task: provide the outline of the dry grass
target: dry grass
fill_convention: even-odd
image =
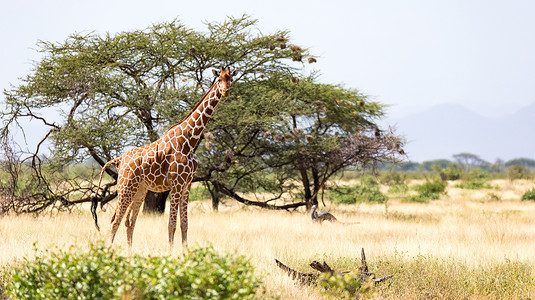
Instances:
[[[324,260],[338,268],[356,268],[361,248],[366,248],[369,266],[381,276],[390,271],[395,275],[390,284],[383,285],[375,296],[379,298],[468,298],[535,297],[535,286],[511,286],[518,294],[511,293],[508,288],[502,293],[483,291],[479,282],[458,283],[467,286],[466,290],[447,293],[448,286],[437,285],[437,280],[456,285],[458,277],[467,276],[495,277],[514,271],[515,266],[535,267],[535,203],[524,203],[519,200],[523,192],[535,186],[534,181],[493,181],[498,190],[456,190],[451,183],[446,197],[428,204],[412,204],[391,200],[386,214],[384,204],[367,205],[329,206],[329,210],[341,220],[347,222],[361,222],[357,225],[331,224],[312,224],[308,215],[302,211],[293,213],[261,210],[232,204],[221,208],[220,212],[213,213],[208,202],[192,202],[189,209],[190,217],[189,246],[211,246],[220,251],[241,254],[250,258],[257,270],[265,279],[265,285],[272,295],[279,293],[283,299],[317,299],[322,297],[318,289],[296,286],[274,263],[274,257],[304,271],[310,271],[307,264],[314,259]],[[73,245],[85,246],[100,239],[105,239],[112,212],[99,212],[101,227],[106,228],[101,232],[96,231],[89,213],[84,208],[75,213],[53,214],[36,218],[29,216],[0,216],[0,265],[6,265],[24,256],[34,255],[33,244],[40,249]],[[167,216],[153,216],[141,215],[137,223],[134,238],[133,252],[141,254],[165,255],[170,253],[167,241]],[[114,245],[119,248],[126,248],[125,226],[121,226]],[[535,282],[535,274],[529,270],[530,282]],[[511,269],[501,270],[506,263],[511,263]],[[472,278],[486,284],[485,278]],[[178,244],[173,255],[181,252]],[[403,268],[414,268],[408,274]],[[496,284],[491,280],[488,285]]]

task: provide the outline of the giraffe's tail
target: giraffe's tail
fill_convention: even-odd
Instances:
[[[100,189],[100,187],[104,171],[105,171],[108,167],[113,165],[117,167],[118,166],[120,161],[120,157],[114,159],[107,162],[102,168],[100,174],[99,181],[95,195],[91,197],[91,211],[93,218],[95,222],[95,226],[99,232],[100,230],[98,223],[97,213],[96,212],[98,204],[98,193]]]

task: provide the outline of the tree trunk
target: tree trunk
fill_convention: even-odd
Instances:
[[[210,184],[207,184],[208,190],[211,196],[212,200],[212,205],[213,211],[218,211],[218,207],[220,202],[220,192],[218,186],[219,185],[216,185],[212,184],[213,188],[214,189],[210,188]]]
[[[321,187],[320,186],[320,181],[318,171],[314,168],[312,168],[313,184],[313,195],[315,195],[311,200],[312,203],[310,204],[318,206],[318,194]]]
[[[312,206],[318,204],[317,201],[317,197],[312,197],[313,195],[311,188],[310,181],[307,173],[307,169],[305,168],[301,168],[300,171],[301,175],[301,179],[303,184],[305,194],[304,196],[307,203],[306,206],[307,211],[309,211]]]
[[[169,191],[162,192],[158,193],[156,192],[148,191],[146,196],[145,198],[143,212],[144,213],[163,214],[165,210],[166,200],[169,194]]]

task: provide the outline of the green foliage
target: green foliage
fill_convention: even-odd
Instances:
[[[529,172],[526,166],[522,165],[513,165],[507,168],[507,175],[509,179],[511,181],[519,179],[525,179],[529,178]]]
[[[409,187],[405,184],[395,184],[391,186],[390,186],[388,190],[388,193],[393,196],[397,196],[399,197],[403,196],[409,191]]]
[[[464,181],[466,182],[461,182],[455,185],[455,187],[462,189],[478,190],[481,189],[489,189],[493,188],[492,185],[482,181]]]
[[[490,176],[488,172],[481,170],[483,169],[476,168],[467,173],[463,177],[463,181],[455,185],[455,187],[463,189],[470,189],[474,190],[479,189],[490,189],[493,187],[485,181],[490,180]]]
[[[420,185],[415,186],[414,189],[419,193],[416,195],[407,197],[404,201],[413,202],[420,202],[425,203],[429,200],[435,200],[439,199],[441,195],[445,193],[445,191],[447,184],[446,182],[436,178],[430,180],[426,179],[426,182]]]
[[[403,162],[399,167],[400,171],[405,172],[407,172],[416,171],[420,169],[420,164],[417,162],[412,162],[408,161],[410,162]]]
[[[374,287],[373,281],[369,280],[363,282],[361,276],[349,273],[344,275],[338,274],[332,275],[329,273],[321,273],[319,280],[319,285],[321,288],[323,294],[341,299],[357,299],[372,294]]]
[[[444,180],[457,180],[461,178],[464,174],[464,169],[457,164],[455,163],[451,163],[445,168],[440,173]]]
[[[463,178],[464,180],[471,181],[483,181],[491,179],[490,174],[487,172],[479,168],[477,168],[470,170]]]
[[[360,184],[366,186],[372,187],[376,187],[379,186],[379,182],[375,176],[368,175],[366,176],[362,176],[360,179]]]
[[[504,163],[505,167],[510,167],[516,165],[520,165],[525,166],[529,168],[535,168],[535,160],[527,158],[518,158],[510,160]]]
[[[86,252],[70,248],[69,251],[47,252],[31,260],[25,259],[21,264],[10,271],[9,283],[6,288],[8,294],[21,299],[142,299],[257,299],[256,292],[261,286],[261,281],[254,276],[252,264],[243,257],[233,257],[229,255],[220,255],[210,248],[198,248],[189,251],[181,258],[163,257],[122,256],[100,243],[93,246]]]
[[[189,201],[197,201],[210,199],[210,194],[208,190],[207,190],[205,186],[200,185],[198,186],[192,186],[190,190],[189,199]]]
[[[389,186],[405,184],[407,179],[407,174],[405,173],[392,171],[390,172],[383,172],[380,177],[379,180],[381,183]]]
[[[452,164],[452,162],[448,160],[444,159],[439,159],[437,160],[425,161],[421,163],[420,167],[429,172],[433,171],[436,167],[434,166],[437,166],[443,169],[443,168],[447,168],[448,166]]]
[[[535,188],[532,188],[532,189],[525,192],[521,198],[522,201],[525,201],[530,200],[535,201]]]
[[[379,186],[375,185],[356,185],[354,186],[346,186],[336,187],[332,189],[328,192],[327,197],[328,198],[335,203],[346,204],[352,204],[360,202],[379,203],[383,203],[389,198],[379,191]]]

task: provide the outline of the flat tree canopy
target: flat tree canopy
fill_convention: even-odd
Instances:
[[[349,166],[361,169],[372,167],[376,162],[396,162],[402,155],[402,140],[390,130],[378,128],[376,122],[384,113],[384,106],[356,90],[339,85],[320,83],[317,74],[305,72],[304,65],[317,60],[307,49],[292,42],[288,30],[265,35],[256,27],[257,21],[246,16],[230,17],[220,23],[208,22],[205,31],[196,31],[176,20],[151,26],[143,30],[101,35],[94,33],[70,35],[64,42],[39,42],[36,47],[43,55],[20,85],[5,91],[5,106],[0,115],[2,122],[3,171],[10,175],[0,182],[3,196],[0,205],[1,211],[36,212],[52,207],[61,209],[90,200],[95,193],[100,167],[126,150],[152,142],[187,114],[212,83],[211,69],[225,67],[241,71],[231,87],[231,95],[219,104],[196,152],[200,167],[194,181],[203,182],[210,191],[216,210],[221,196],[230,197],[244,203],[269,208],[287,209],[317,203],[317,194],[331,176]],[[39,120],[48,131],[36,148],[27,153],[18,151],[11,138],[12,132],[25,117]],[[90,158],[98,164],[85,178],[77,178],[65,170]],[[95,198],[104,203],[115,198],[114,181],[110,180]],[[257,191],[272,195],[264,199],[246,197],[244,193]],[[50,117],[45,113],[51,109],[59,112],[60,117]],[[115,169],[107,169],[108,174],[116,179]],[[46,157],[42,148],[45,143],[49,145]]]

